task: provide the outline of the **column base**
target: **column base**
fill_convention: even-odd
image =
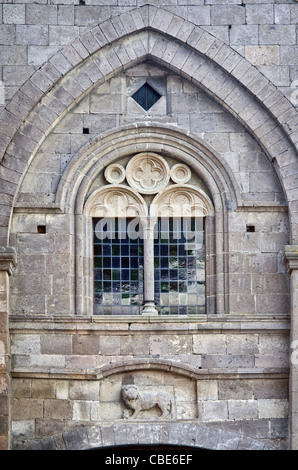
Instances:
[[[158,316],[158,312],[156,308],[155,307],[154,302],[149,302],[145,304],[142,311],[142,315],[147,316]]]

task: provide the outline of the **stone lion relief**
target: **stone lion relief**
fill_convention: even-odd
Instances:
[[[129,409],[124,411],[124,418],[137,418],[138,414],[142,411],[147,411],[152,409],[158,407],[161,412],[161,414],[158,419],[163,419],[170,418],[172,410],[173,402],[172,397],[168,393],[162,392],[152,392],[140,393],[137,386],[131,384],[129,385],[124,385],[121,390],[121,395],[125,405]],[[129,411],[132,410],[132,415],[131,413],[129,417]]]

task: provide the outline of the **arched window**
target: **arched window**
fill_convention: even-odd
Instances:
[[[104,172],[105,181],[109,183],[93,192],[88,201],[88,212],[93,222],[94,283],[94,315],[187,315],[205,313],[205,217],[213,213],[212,202],[205,191],[194,184],[195,179],[189,167],[182,163],[169,163],[157,153],[139,153],[131,158],[126,165],[115,163],[108,166]]]

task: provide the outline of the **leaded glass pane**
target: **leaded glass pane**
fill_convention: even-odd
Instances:
[[[180,315],[205,313],[205,261],[204,238],[204,218],[180,219],[171,219],[159,219],[156,233],[154,250],[155,260],[155,301],[161,315],[169,315],[178,314]]]
[[[132,95],[132,97],[143,109],[148,110],[161,98],[161,95],[155,90],[147,83],[145,83],[137,92]]]
[[[134,224],[133,236],[130,236],[130,219],[93,219],[94,245],[94,314],[103,315],[140,315],[143,302],[143,241],[141,237],[134,236],[138,231]]]

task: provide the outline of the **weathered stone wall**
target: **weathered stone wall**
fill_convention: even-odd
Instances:
[[[44,2],[15,2],[2,4],[0,14],[2,19],[1,34],[0,64],[2,68],[2,79],[5,85],[8,100],[19,89],[26,79],[55,53],[95,25],[145,4],[154,5],[203,27],[207,31],[231,46],[238,51],[254,65],[258,66],[265,75],[289,97],[293,94],[292,82],[297,80],[296,34],[297,14],[297,5],[291,0],[264,1],[254,0],[245,1],[239,0],[230,1],[220,0],[178,0],[152,1],[134,0],[86,1],[84,6],[74,2],[58,0],[49,5]]]
[[[121,386],[128,384],[135,384],[141,393],[167,392],[172,400],[171,414],[165,423],[184,422],[233,431],[248,439],[253,437],[260,440],[259,445],[268,445],[278,448],[287,448],[288,422],[288,321],[255,321],[251,315],[246,321],[221,321],[214,316],[214,322],[184,323],[169,321],[151,323],[150,328],[143,322],[105,324],[94,320],[91,331],[89,321],[81,319],[80,323],[73,321],[67,325],[62,321],[47,325],[40,320],[36,322],[33,331],[32,322],[13,322],[12,334],[13,385],[12,418],[13,448],[31,448],[43,440],[69,431],[80,425],[88,428],[96,426],[106,427],[113,423],[124,424],[127,410],[121,397]],[[155,407],[152,411],[141,411],[135,422],[159,421],[160,410]],[[135,420],[128,419],[131,425]]]
[[[161,442],[219,448],[297,448],[297,383],[295,366],[289,361],[290,343],[298,337],[294,314],[297,270],[297,248],[290,248],[288,256],[291,274],[291,285],[284,258],[285,246],[297,239],[297,157],[291,144],[297,142],[296,86],[297,74],[297,30],[298,6],[294,0],[109,0],[16,2],[0,4],[0,81],[0,108],[3,112],[0,135],[1,167],[0,196],[0,225],[2,277],[0,327],[0,448],[86,448],[111,444]],[[109,323],[94,317],[90,306],[92,273],[82,246],[90,245],[80,214],[89,193],[104,183],[99,173],[110,158],[126,158],[149,147],[167,158],[183,158],[189,165],[194,164],[215,205],[215,222],[210,222],[208,231],[207,316],[189,319],[110,319]],[[167,391],[175,398],[172,419],[158,422],[157,411],[142,413],[140,420],[124,419],[120,391],[123,383],[136,383],[142,392]],[[148,114],[138,107],[130,96],[147,77],[163,96]],[[78,308],[81,292],[88,292],[89,302]],[[12,248],[6,253],[7,239],[17,254],[17,264],[9,280],[16,259]],[[288,387],[291,366],[290,391]]]

